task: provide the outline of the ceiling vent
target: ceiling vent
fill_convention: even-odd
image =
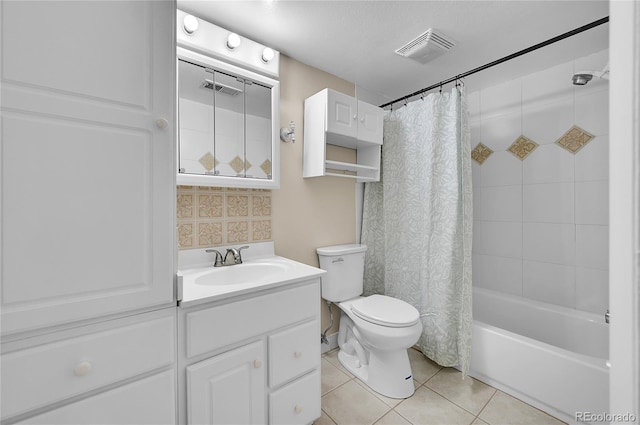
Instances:
[[[203,87],[207,89],[212,89],[219,93],[228,95],[235,96],[243,92],[241,90],[224,84],[218,83],[214,83],[212,80],[206,79],[203,82]]]
[[[455,41],[431,28],[395,51],[399,55],[412,59],[424,64],[440,56],[448,51],[455,46]]]

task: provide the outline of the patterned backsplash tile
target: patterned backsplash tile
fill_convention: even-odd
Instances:
[[[478,143],[471,153],[472,159],[476,161],[478,164],[482,164],[493,152],[493,151],[482,143]]]
[[[521,160],[523,160],[533,152],[538,146],[538,144],[521,134],[507,150]]]
[[[186,186],[177,186],[177,234],[179,249],[187,249],[271,240],[271,191],[266,189],[252,189]]]
[[[577,153],[577,152],[594,138],[594,136],[579,127],[574,125],[559,139],[555,143],[573,154]]]

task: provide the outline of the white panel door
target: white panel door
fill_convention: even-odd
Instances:
[[[360,140],[381,145],[383,141],[383,119],[384,113],[382,109],[376,106],[360,101],[358,101],[358,127],[357,138]]]
[[[357,134],[357,103],[355,98],[332,90],[327,90],[327,108],[326,131],[333,133],[356,138]]]
[[[173,302],[175,191],[174,129],[175,91],[174,3],[169,1],[102,1],[80,2],[49,1],[1,2],[0,6],[1,80],[2,300],[2,331],[3,335],[166,303]]]
[[[261,340],[186,367],[187,383],[187,416],[188,424],[244,425],[253,424],[263,424],[266,420],[266,402],[265,365],[264,346]]]

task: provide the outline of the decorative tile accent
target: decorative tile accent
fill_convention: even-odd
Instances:
[[[244,171],[244,161],[238,156],[236,156],[229,164],[235,172],[239,174],[240,173]]]
[[[595,136],[587,132],[579,127],[574,125],[560,138],[555,142],[557,144],[571,153],[575,154],[583,147],[592,140]]]
[[[223,211],[224,195],[220,194],[199,194],[198,199],[198,217],[202,218],[204,217],[208,217],[223,218]]]
[[[248,217],[248,211],[249,195],[227,195],[227,217]]]
[[[177,203],[177,219],[189,219],[193,218],[194,212],[194,194],[178,194]]]
[[[260,220],[258,221],[252,221],[252,240],[256,241],[263,240],[271,240],[271,220]]]
[[[472,159],[476,161],[478,164],[482,164],[493,152],[492,150],[483,144],[482,143],[478,143],[471,153]]]
[[[178,242],[179,248],[189,248],[193,246],[193,231],[194,223],[182,223],[177,226]]]
[[[271,240],[271,189],[230,188],[190,186],[177,186],[177,237],[179,249],[189,249],[249,242]]]
[[[252,214],[254,217],[267,216],[271,216],[271,197],[269,196],[256,195],[252,195]]]
[[[222,245],[222,222],[199,222],[198,225],[198,246],[203,246]]]
[[[245,160],[244,168],[245,170],[249,170],[252,166],[253,165],[249,162],[251,161]]]
[[[200,158],[199,161],[205,168],[208,172],[209,171],[213,170],[215,166],[219,164],[219,161],[216,159],[214,157],[210,152],[208,152]]]
[[[516,139],[516,140],[507,150],[521,160],[523,160],[533,152],[538,146],[538,144],[523,135],[522,135]]]
[[[237,222],[227,222],[227,243],[233,243],[246,242],[249,240],[248,221],[239,221]]]
[[[267,159],[261,164],[260,168],[268,175],[271,175],[272,171],[272,162],[269,160],[271,159]]]

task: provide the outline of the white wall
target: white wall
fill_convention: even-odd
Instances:
[[[469,94],[472,146],[482,143],[495,152],[481,165],[473,161],[474,218],[473,281],[474,285],[595,313],[604,313],[608,305],[608,146],[608,100],[609,88],[607,80],[594,80],[585,86],[574,86],[570,80],[574,72],[586,69],[600,70],[608,63],[608,49],[599,53]],[[554,143],[575,124],[596,137],[574,154]],[[540,145],[523,161],[506,150],[521,134]]]

